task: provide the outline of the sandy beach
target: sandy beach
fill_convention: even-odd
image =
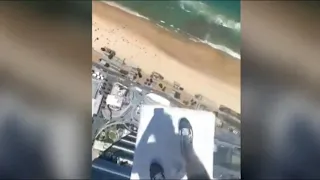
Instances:
[[[229,56],[206,45],[193,42],[173,32],[169,32],[145,20],[132,15],[101,2],[93,1],[92,45],[94,50],[100,51],[101,47],[106,46],[116,51],[118,57],[125,58],[128,64],[133,63],[141,68],[148,73],[156,71],[164,76],[166,80],[179,82],[186,91],[193,94],[200,94],[219,104],[223,104],[240,113],[240,61]],[[93,55],[93,57],[98,57],[98,55]]]

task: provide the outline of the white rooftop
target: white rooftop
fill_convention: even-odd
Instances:
[[[124,96],[124,95],[127,91],[128,90],[127,87],[117,82],[115,83],[114,84],[110,94],[113,95],[120,96]]]
[[[146,98],[149,98],[156,103],[160,105],[166,106],[170,106],[170,101],[167,99],[157,94],[153,93],[150,93],[146,95]]]
[[[101,141],[95,140],[94,142],[93,149],[101,151],[104,151],[112,144]]]
[[[187,179],[185,169],[185,162],[181,155],[180,140],[179,132],[178,128],[179,120],[183,117],[187,118],[191,124],[193,129],[193,146],[196,154],[212,180],[213,176],[213,155],[212,151],[214,148],[215,118],[214,113],[208,112],[177,108],[156,106],[145,105],[141,107],[141,116],[138,131],[133,166],[131,174],[131,179],[150,179],[149,168],[152,161],[155,160],[159,162],[162,166],[164,168],[166,179]]]
[[[135,88],[138,92],[142,92],[142,89],[138,87],[135,87]]]
[[[121,107],[124,99],[125,98],[114,95],[108,95],[106,100],[106,104],[109,105],[119,108]]]
[[[98,93],[95,99],[92,99],[92,116],[95,114],[97,114],[101,103],[102,101],[103,96],[102,95]]]

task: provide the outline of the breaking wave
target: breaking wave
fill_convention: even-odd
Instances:
[[[211,47],[215,49],[217,49],[226,53],[235,58],[240,60],[241,58],[240,54],[225,46],[221,45],[215,44],[206,40],[204,40],[197,38],[191,37],[193,38],[188,38],[191,40],[198,43],[203,43],[210,46]]]
[[[127,7],[122,6],[114,2],[106,1],[102,1],[105,3],[109,5],[117,8],[130,14],[144,19],[149,20],[150,20],[149,18],[142,15],[135,11],[134,11],[131,9]]]
[[[235,31],[240,32],[241,28],[240,22],[235,21],[224,16],[220,14],[216,14],[213,10],[212,8],[211,8],[206,4],[202,2],[198,1],[185,1],[181,0],[180,2],[179,0],[179,5],[182,10],[186,12],[191,12],[201,16],[209,23],[214,23],[221,26],[231,29]]]
[[[191,13],[191,11],[186,9],[183,3],[179,3],[180,8],[184,11],[188,13]]]

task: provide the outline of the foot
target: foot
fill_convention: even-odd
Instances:
[[[150,176],[151,180],[161,180],[165,179],[164,172],[163,168],[162,167],[159,163],[155,162],[153,162],[152,164],[151,162],[150,169]]]
[[[179,132],[181,139],[180,144],[181,142],[181,150],[183,157],[185,157],[187,160],[189,156],[193,149],[193,132],[192,127],[190,123],[186,118],[181,118],[179,122]]]

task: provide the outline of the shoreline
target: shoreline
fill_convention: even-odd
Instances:
[[[169,31],[174,34],[179,34],[177,35],[183,36],[183,38],[190,40],[196,43],[199,43],[204,44],[209,46],[215,50],[220,51],[228,56],[229,56],[235,59],[236,60],[241,60],[240,53],[237,52],[231,49],[226,46],[207,41],[200,38],[192,35],[187,32],[181,31],[179,30],[178,32],[176,29],[172,29],[169,27],[164,26],[164,21],[157,22],[150,19],[127,7],[125,7],[112,1],[101,1],[104,3],[108,5],[130,14],[139,18],[141,18],[152,23],[157,26],[165,30],[165,31]]]
[[[99,52],[99,48],[106,46],[116,51],[118,57],[123,58],[127,61],[137,65],[145,71],[149,73],[155,71],[163,75],[169,81],[177,81],[185,88],[187,92],[194,94],[200,94],[220,105],[221,103],[240,113],[240,61],[224,54],[218,50],[214,50],[211,46],[194,42],[176,33],[166,31],[146,20],[127,13],[103,2],[93,2],[93,25],[92,29],[93,35],[93,48]]]

